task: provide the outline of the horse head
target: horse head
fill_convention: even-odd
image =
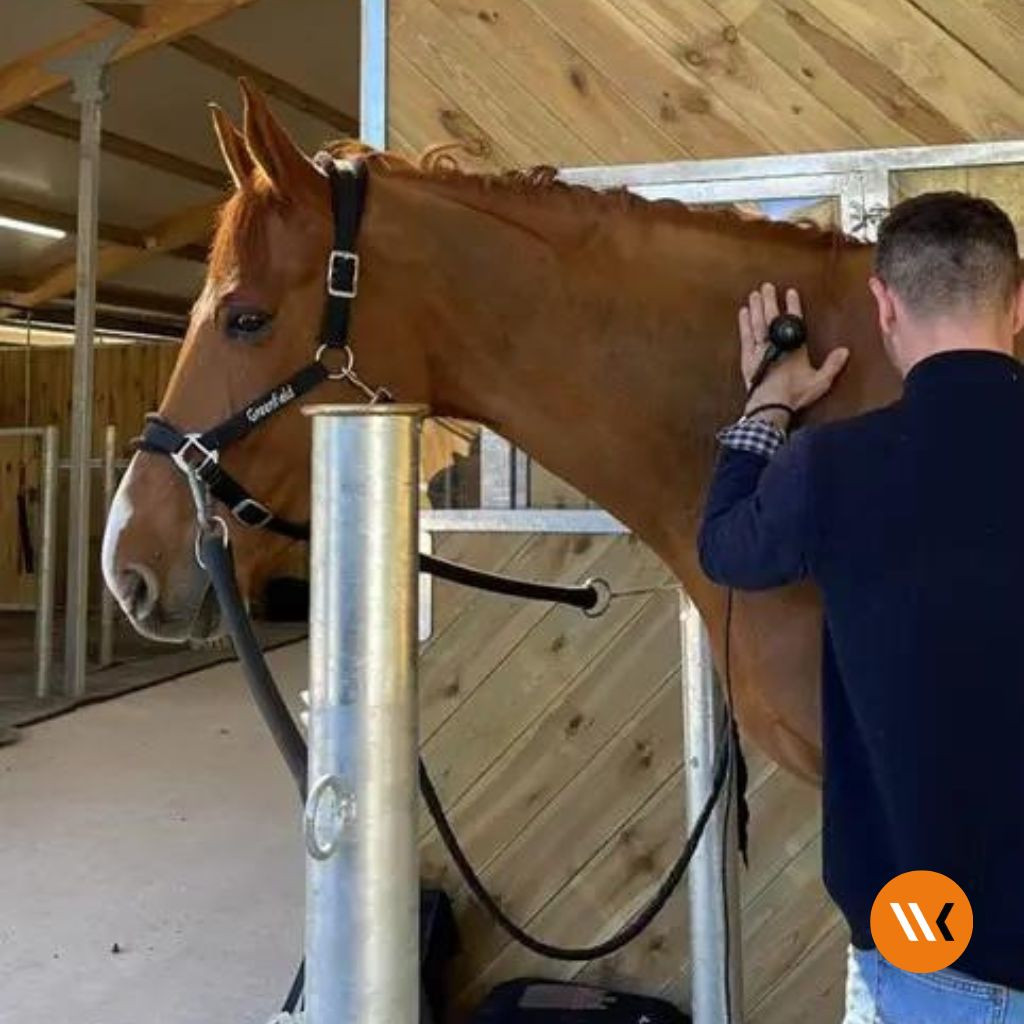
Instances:
[[[243,83],[244,131],[238,130],[220,108],[212,107],[213,125],[235,189],[222,208],[213,239],[205,284],[195,304],[179,358],[157,416],[183,433],[199,434],[239,413],[258,421],[258,427],[225,449],[219,463],[256,499],[283,519],[300,523],[309,517],[309,424],[281,384],[314,361],[319,345],[333,227],[329,179],[321,168],[300,151],[257,90]],[[158,452],[142,450],[135,453],[117,492],[104,535],[102,560],[105,580],[136,629],[152,638],[172,641],[216,635],[216,604],[194,552],[198,516],[187,480],[173,460]],[[360,300],[350,322],[352,352],[357,352],[359,376],[394,390],[404,400],[421,401],[427,397],[421,365],[405,353],[400,325],[393,322],[375,284],[377,257],[361,240],[376,230],[386,237],[388,225],[374,222],[373,203],[367,198],[360,241]],[[214,510],[229,524],[243,594],[253,595],[281,557],[289,540],[234,520],[224,508]],[[310,396],[313,401],[361,402],[367,400],[349,380],[320,380]],[[338,155],[354,161],[368,158],[371,152],[355,142],[338,147]],[[332,353],[333,369],[343,355]],[[357,334],[374,343],[354,342]]]

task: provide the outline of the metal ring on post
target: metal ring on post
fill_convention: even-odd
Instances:
[[[323,775],[311,788],[305,806],[303,826],[306,848],[311,858],[320,861],[327,860],[338,850],[343,837],[346,824],[352,820],[355,812],[354,795],[338,775]],[[336,805],[334,812],[333,830],[326,843],[320,843],[318,820],[323,809],[323,799],[328,792],[332,794]]]
[[[592,618],[597,618],[605,613],[610,605],[613,595],[611,587],[606,579],[599,577],[592,577],[584,581],[584,587],[594,590],[597,596],[594,605],[583,610],[585,615]]]

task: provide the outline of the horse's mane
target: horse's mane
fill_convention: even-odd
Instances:
[[[863,246],[864,242],[834,227],[824,226],[813,220],[777,221],[735,203],[690,204],[674,199],[647,199],[623,187],[599,189],[562,180],[556,167],[545,165],[500,172],[464,171],[456,157],[460,151],[477,156],[471,145],[457,142],[436,145],[426,149],[415,162],[390,151],[373,149],[357,141],[346,140],[329,144],[325,150],[338,159],[362,159],[379,172],[390,175],[451,182],[478,194],[501,192],[525,197],[560,196],[566,202],[589,209],[600,207],[658,220],[677,218],[689,221],[704,220],[712,229],[749,234],[753,231],[768,237],[787,238],[821,243],[824,247]]]
[[[658,221],[700,222],[711,230],[815,244],[836,253],[841,247],[865,244],[835,228],[821,226],[813,221],[774,221],[733,204],[693,205],[670,199],[648,200],[623,188],[601,190],[560,180],[557,168],[543,165],[527,169],[490,173],[463,170],[455,153],[473,149],[457,142],[428,148],[416,162],[390,151],[376,150],[352,139],[328,144],[324,150],[336,159],[361,159],[376,173],[419,180],[449,183],[483,200],[496,192],[528,198],[555,197],[585,212],[595,208]],[[259,174],[251,187],[238,191],[222,206],[210,253],[210,273],[213,278],[224,277],[237,262],[236,256],[239,251],[262,251],[265,213],[285,205]]]

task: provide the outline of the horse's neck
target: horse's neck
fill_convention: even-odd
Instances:
[[[763,234],[756,245],[734,228],[718,233],[706,218],[632,212],[613,202],[586,204],[562,194],[473,193],[463,197],[435,186],[435,207],[424,223],[435,268],[428,274],[434,322],[425,338],[435,412],[483,421],[618,517],[675,565],[691,559],[693,531],[714,449],[714,430],[736,413],[741,396],[737,369],[735,316],[737,303],[759,280],[781,277],[824,300],[830,250]]]

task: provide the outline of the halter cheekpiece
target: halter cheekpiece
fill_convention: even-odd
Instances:
[[[352,302],[358,294],[360,263],[356,242],[365,202],[367,175],[363,161],[338,161],[326,153],[320,153],[314,162],[329,180],[334,238],[326,266],[325,303],[317,348],[312,361],[220,423],[204,432],[185,432],[157,414],[149,414],[138,447],[142,450],[169,456],[188,479],[202,521],[210,498],[220,500],[238,522],[250,527],[266,529],[292,539],[309,539],[309,525],[278,517],[218,464],[221,451],[327,380],[347,380],[372,404],[393,400],[387,389],[368,386],[355,372],[355,359],[349,336]]]

